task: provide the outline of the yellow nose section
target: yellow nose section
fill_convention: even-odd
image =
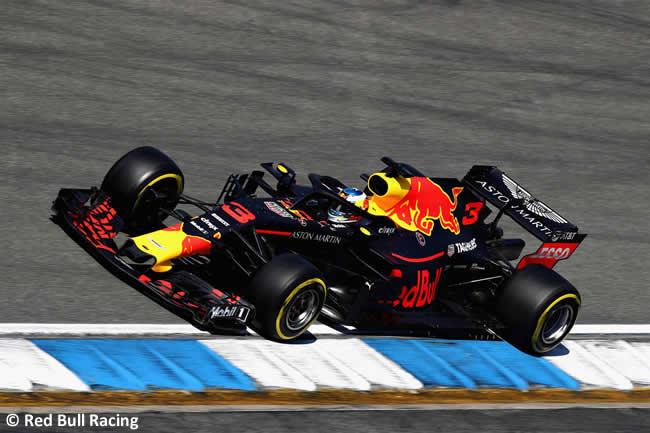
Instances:
[[[208,254],[212,245],[210,241],[202,238],[186,234],[183,230],[183,223],[181,223],[161,230],[131,238],[137,247],[144,252],[153,256],[156,261],[152,269],[156,272],[164,272],[168,271],[172,268],[171,261],[176,258],[200,254]]]

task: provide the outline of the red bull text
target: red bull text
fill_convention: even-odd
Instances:
[[[420,307],[431,304],[435,297],[436,290],[442,273],[442,268],[435,269],[435,276],[432,280],[429,273],[429,270],[417,270],[417,284],[407,290],[407,286],[402,286],[402,291],[397,300],[395,305],[399,305],[400,301],[402,307],[407,308]]]

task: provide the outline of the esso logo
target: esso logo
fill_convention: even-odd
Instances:
[[[571,253],[571,248],[564,248],[560,247],[556,248],[552,247],[542,247],[536,254],[529,256],[530,258],[545,259],[549,259],[560,260],[565,259],[569,257]]]
[[[523,258],[516,268],[521,269],[529,264],[536,263],[551,268],[559,261],[562,260],[567,259],[575,250],[578,247],[579,243],[546,243],[539,248],[537,252]]]

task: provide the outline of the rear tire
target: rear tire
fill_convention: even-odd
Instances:
[[[506,331],[501,336],[516,347],[527,353],[539,356],[550,351],[561,343],[575,323],[580,306],[581,298],[577,289],[561,276],[550,269],[538,264],[531,264],[515,272],[512,277],[504,285],[497,303],[497,314],[499,318],[507,327]]]
[[[132,235],[148,232],[156,229],[167,215],[161,209],[172,211],[177,204],[184,187],[184,177],[182,172],[172,159],[157,149],[148,146],[137,148],[127,153],[115,163],[107,173],[102,183],[101,189],[111,197],[111,204],[125,222],[124,231]]]
[[[279,341],[286,341],[296,338],[309,328],[319,315],[325,301],[326,293],[326,286],[318,269],[312,264],[300,257],[293,254],[284,254],[273,257],[271,261],[260,268],[250,282],[245,297],[253,303],[256,309],[256,316],[250,326],[261,335],[269,339]]]

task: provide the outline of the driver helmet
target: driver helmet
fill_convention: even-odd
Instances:
[[[357,222],[361,219],[361,215],[352,215],[354,214],[340,204],[336,204],[328,210],[328,220],[330,223],[345,224]],[[354,188],[344,188],[339,192],[339,196],[343,197],[347,201],[356,205],[360,202],[362,203],[366,198],[366,194],[361,190]]]

